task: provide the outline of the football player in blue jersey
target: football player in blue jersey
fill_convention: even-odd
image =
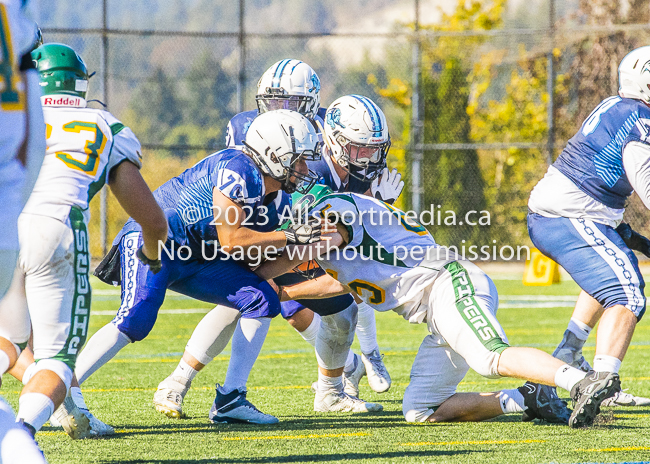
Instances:
[[[385,117],[377,105],[366,97],[348,96],[339,99],[330,106],[329,128],[325,128],[328,148],[321,159],[308,162],[309,169],[319,175],[319,182],[329,186],[336,191],[350,191],[358,193],[371,193],[392,201],[398,197],[404,185],[398,172],[383,172],[390,141]],[[303,302],[286,302],[282,304],[282,316],[315,348],[322,316],[337,314],[352,308],[358,311],[356,330],[362,350],[361,357],[349,350],[345,364],[345,391],[350,397],[357,398],[359,381],[366,372],[372,389],[380,393],[389,389],[391,380],[380,354],[377,341],[374,310],[358,298],[356,304],[351,294],[324,300],[310,300],[307,307]],[[232,118],[228,126],[227,144],[234,147],[240,146],[250,123],[257,114],[278,107],[287,107],[301,112],[312,120],[316,127],[323,128],[326,110],[319,107],[320,81],[311,67],[298,60],[282,60],[269,68],[260,79],[257,98],[258,110],[241,113]],[[152,401],[158,411],[172,418],[183,417],[182,404],[193,379],[214,357],[212,347],[215,341],[211,320],[213,316],[210,312],[197,326],[176,369],[160,383]],[[241,319],[233,337],[233,345],[238,347],[231,357],[223,389],[245,389],[254,359],[258,356],[268,327],[262,330],[254,326],[255,320]],[[367,411],[368,403],[356,401],[354,407],[360,411]],[[286,279],[300,279],[299,274],[293,273]],[[346,403],[354,402],[346,397]]]
[[[286,109],[298,112],[314,122],[318,121],[322,124],[326,109],[320,107],[320,93],[321,85],[317,73],[307,64],[297,59],[285,59],[276,63],[266,70],[259,80],[256,98],[258,109],[240,113],[234,116],[227,125],[226,138],[226,146],[241,149],[247,132],[253,120],[258,114],[277,109]]]
[[[75,372],[80,384],[128,344],[144,339],[152,329],[168,288],[190,297],[220,305],[218,317],[214,317],[212,329],[216,335],[214,355],[222,351],[230,339],[239,318],[268,320],[280,313],[280,304],[275,290],[250,270],[247,264],[260,259],[262,250],[283,248],[288,243],[307,243],[319,240],[321,232],[320,224],[296,224],[286,231],[276,231],[280,216],[277,209],[282,203],[284,194],[310,187],[317,179],[308,172],[305,160],[320,157],[320,137],[306,118],[294,111],[278,110],[259,115],[250,126],[243,151],[228,148],[207,157],[157,189],[154,196],[166,214],[169,225],[169,236],[162,254],[162,266],[150,270],[138,260],[138,250],[142,242],[140,227],[130,218],[115,240],[113,248],[96,271],[97,276],[108,282],[122,282],[122,303],[114,320],[95,333],[79,356]],[[226,404],[229,410],[238,409],[249,413],[242,420],[258,423],[277,423],[277,418],[260,412],[246,398],[246,390],[219,391],[209,418],[215,419],[215,411]]]
[[[637,324],[646,309],[645,285],[636,257],[616,229],[622,221],[627,198],[635,191],[646,206],[650,208],[650,45],[633,51],[624,58],[619,67],[619,95],[610,97],[601,102],[583,123],[580,129],[532,192],[529,202],[528,229],[533,244],[542,252],[565,268],[582,289],[573,315],[563,341],[554,354],[558,358],[589,371],[586,377],[572,389],[571,395],[577,404],[569,422],[573,428],[592,424],[602,401],[620,391],[619,369]],[[591,330],[600,318],[593,369],[582,357],[581,349]]]

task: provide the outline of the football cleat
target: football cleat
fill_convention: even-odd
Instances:
[[[524,398],[524,404],[526,408],[522,415],[522,421],[526,422],[538,419],[551,423],[568,424],[571,412],[567,407],[567,403],[559,398],[555,388],[548,386],[530,382],[526,382],[523,386],[519,387],[518,390]]]
[[[276,424],[279,422],[278,418],[260,411],[251,403],[246,398],[247,391],[244,389],[233,390],[232,392],[225,394],[221,391],[221,387],[217,384],[215,401],[209,413],[209,419],[214,423],[237,423],[267,425]]]
[[[366,401],[350,395],[343,391],[338,392],[334,390],[328,390],[324,392],[317,391],[314,401],[314,411],[319,412],[353,412],[358,413],[379,412],[383,410],[383,406],[381,404],[365,402]]]
[[[588,372],[591,370],[591,367],[584,357],[581,348],[584,342],[580,341],[571,331],[566,330],[562,341],[555,350],[552,355],[556,358],[575,368]]]
[[[359,397],[359,384],[361,379],[366,373],[366,369],[361,357],[355,353],[354,356],[354,365],[353,369],[349,372],[344,371],[343,375],[344,391],[349,395],[355,397]]]
[[[185,414],[182,409],[182,405],[184,398],[188,391],[191,385],[191,380],[178,376],[165,378],[158,386],[153,398],[153,403],[156,410],[170,418],[184,418]]]
[[[601,406],[609,407],[634,406],[650,406],[650,399],[648,398],[634,396],[633,394],[627,393],[623,390],[619,390],[613,394],[613,396],[606,398],[601,404]]]
[[[95,417],[89,410],[80,408],[80,411],[88,418],[90,425],[91,433],[90,431],[91,437],[100,437],[114,435],[115,431],[113,427],[103,422]]]
[[[361,358],[363,362],[370,387],[375,392],[380,393],[388,391],[391,385],[391,378],[383,362],[383,355],[380,354],[378,349],[377,349],[367,355],[362,353]]]
[[[584,379],[577,383],[571,390],[571,396],[575,403],[574,409],[569,420],[569,425],[573,428],[577,428],[591,426],[599,412],[601,403],[615,392],[620,389],[620,379],[617,373],[590,371]]]
[[[90,422],[87,416],[80,411],[71,396],[67,396],[62,404],[56,410],[53,414],[50,420],[51,425],[53,425],[52,418],[57,422],[72,439],[83,439],[92,437]]]

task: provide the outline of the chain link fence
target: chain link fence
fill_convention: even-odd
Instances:
[[[255,108],[256,81],[269,66],[286,57],[302,59],[315,69],[322,81],[321,106],[325,106],[343,94],[358,93],[377,101],[388,117],[393,145],[388,163],[404,172],[407,185],[399,206],[417,211],[438,242],[459,247],[489,247],[489,259],[512,259],[500,248],[530,245],[526,228],[527,200],[531,190],[598,101],[617,92],[617,66],[626,52],[650,40],[648,18],[617,10],[616,15],[592,8],[594,3],[584,0],[568,2],[541,1],[519,7],[532,10],[486,25],[478,21],[458,25],[449,19],[461,17],[448,8],[444,17],[425,0],[355,0],[346,6],[332,0],[235,0],[142,0],[126,2],[86,0],[39,1],[40,23],[46,42],[64,42],[77,50],[96,75],[91,79],[89,97],[108,105],[108,110],[132,128],[143,144],[145,159],[143,174],[153,189],[215,150],[223,149],[226,124],[235,113]],[[105,189],[101,200],[93,202],[90,228],[92,256],[100,257],[127,217]],[[632,198],[625,218],[641,231],[650,234],[648,215],[638,198]],[[484,10],[490,10],[495,2],[485,2]],[[532,16],[527,23],[519,18]]]

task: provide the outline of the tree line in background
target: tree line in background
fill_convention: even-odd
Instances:
[[[512,41],[512,37],[498,39],[452,35],[423,40],[420,89],[423,101],[422,143],[461,143],[546,142],[548,136],[547,45]],[[440,225],[429,227],[439,243],[460,246],[492,244],[492,240],[514,246],[529,243],[526,227],[527,201],[531,189],[547,169],[544,149],[510,149],[500,150],[425,150],[422,172],[424,192],[423,209],[452,210],[458,216],[455,226]],[[121,117],[144,142],[167,145],[192,145],[215,147],[223,144],[227,122],[235,113],[236,71],[207,51],[195,54],[182,76],[161,66],[149,69],[149,77],[135,88]],[[337,97],[351,92],[367,95],[384,108],[390,122],[393,145],[388,163],[399,168],[410,179],[411,100],[412,92],[409,68],[390,64],[408,62],[411,52],[410,43],[387,43],[381,61],[366,54],[358,64],[337,70],[331,49],[309,49],[306,40],[292,40],[279,48],[290,57],[298,50],[306,50],[301,57],[319,72],[323,84],[324,106]],[[641,44],[642,37],[615,32],[560,37],[553,52],[558,73],[554,88],[555,109],[556,156],[596,104],[616,91],[616,67],[626,52]],[[506,0],[457,0],[456,8],[435,24],[420,26],[436,32],[485,31],[503,28]],[[647,21],[650,0],[633,0],[626,11],[621,0],[579,0],[579,8],[566,20],[593,26]],[[154,188],[206,155],[210,150],[151,150],[146,152],[144,175]],[[249,51],[260,75],[271,63],[263,57],[278,55],[278,44],[269,42]],[[458,224],[468,211],[490,211],[491,225],[479,227]],[[111,199],[109,206],[109,238],[115,234],[126,219]],[[637,200],[632,200],[627,219],[643,231],[648,228]],[[98,205],[95,201],[91,231],[93,256],[99,256]],[[411,198],[408,186],[398,206],[409,209]],[[246,95],[255,95],[252,83]],[[251,97],[247,110],[255,108]],[[408,29],[413,24],[396,25]]]

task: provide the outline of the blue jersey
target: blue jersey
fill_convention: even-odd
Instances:
[[[626,200],[633,191],[623,168],[622,152],[629,142],[637,142],[648,143],[650,128],[650,108],[641,101],[615,96],[604,100],[584,122],[579,132],[570,140],[562,153],[553,165],[576,184],[582,191],[596,200],[611,208],[620,209],[624,208]]]
[[[248,129],[254,118],[259,114],[258,110],[253,110],[236,114],[229,122],[226,131],[226,146],[229,148],[234,148],[241,149]],[[323,126],[326,112],[326,108],[320,108],[315,119]]]
[[[318,175],[318,183],[328,186],[335,193],[351,193],[364,194],[370,187],[371,183],[359,180],[351,175],[348,176],[348,181],[347,185],[343,186],[334,169],[332,164],[334,161],[325,154],[317,161],[307,161],[308,168]]]
[[[262,232],[274,231],[279,225],[280,217],[285,208],[291,208],[290,196],[281,191],[266,195],[261,171],[249,157],[238,150],[226,149],[207,157],[178,176],[171,179],[154,191],[154,196],[166,215],[169,226],[169,240],[173,240],[177,246],[189,246],[194,257],[203,255],[213,256],[214,247],[218,247],[218,237],[215,221],[225,221],[225,212],[213,211],[213,189],[217,188],[223,194],[243,209],[245,216],[244,226]],[[125,233],[140,227],[130,218],[113,244],[117,244]]]

